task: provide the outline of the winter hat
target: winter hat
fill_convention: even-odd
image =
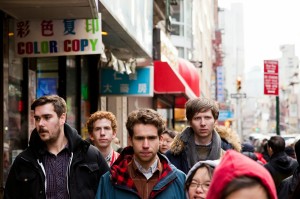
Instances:
[[[242,144],[242,152],[254,152],[255,151],[253,145],[250,143],[246,142]]]

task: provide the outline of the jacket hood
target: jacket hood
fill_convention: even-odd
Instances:
[[[191,127],[187,127],[182,133],[180,133],[175,137],[170,149],[170,152],[175,155],[177,155],[181,153],[184,149],[187,143],[187,141],[190,137],[194,135],[194,133]],[[241,151],[241,144],[238,135],[234,132],[232,131],[228,128],[221,126],[217,126],[215,129],[215,131],[219,134],[221,138],[225,140],[232,145],[233,149],[237,151]]]
[[[200,161],[195,164],[189,171],[186,177],[186,180],[190,177],[193,172],[194,171],[198,169],[202,164],[206,164],[214,168],[219,164],[220,160],[206,160],[204,161]]]
[[[272,165],[276,170],[281,172],[282,173],[291,173],[295,168],[295,161],[284,152],[281,152],[277,154],[274,154],[271,158],[270,162],[272,162]]]
[[[186,177],[186,179],[185,184],[187,181],[191,176],[194,172],[194,171],[198,169],[201,165],[206,164],[214,168],[219,164],[220,160],[207,160],[203,161],[200,161],[195,164],[189,171]],[[188,191],[186,189],[185,194],[186,192],[186,198],[189,199]]]
[[[83,144],[85,150],[86,149],[87,150],[90,144],[86,141],[83,141],[81,137],[78,133],[76,129],[72,128],[72,127],[65,123],[64,126],[64,132],[66,137],[68,141],[68,146],[71,151],[75,151],[76,150]],[[36,128],[35,128],[30,135],[29,146],[33,148],[40,153],[44,153],[43,152],[46,148],[46,143],[41,140]]]
[[[265,187],[269,194],[271,199],[277,199],[276,188],[273,180],[269,172],[261,165],[240,153],[233,150],[227,150],[220,163],[216,168],[214,172],[212,181],[207,195],[207,199],[220,199],[221,194],[224,189],[231,181],[237,177],[242,176],[256,177],[260,180]]]

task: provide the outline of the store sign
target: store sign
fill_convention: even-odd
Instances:
[[[278,96],[279,86],[279,78],[278,74],[279,70],[278,65],[278,61],[276,60],[265,60],[264,63],[264,94],[267,95],[273,95]]]
[[[119,96],[153,96],[153,67],[144,67],[140,68],[136,68],[136,72],[129,75],[120,73],[110,68],[102,68],[100,72],[100,79],[101,77],[100,86],[100,94],[103,96],[108,96],[112,95]]]
[[[14,37],[15,35],[15,52],[18,57],[36,57],[77,55],[90,54],[101,54],[103,51],[102,47],[101,22],[101,17],[100,14],[98,19],[74,19],[52,20],[21,20],[15,22]]]
[[[219,113],[218,121],[223,121],[233,118],[233,114],[232,111],[228,110],[220,110]]]

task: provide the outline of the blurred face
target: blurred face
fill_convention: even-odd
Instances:
[[[198,169],[193,177],[190,185],[188,189],[188,194],[190,199],[194,198],[205,199],[211,182],[210,175],[209,177],[208,171],[206,167],[202,167]]]
[[[164,154],[165,153],[169,150],[173,141],[173,137],[172,139],[169,135],[165,133],[166,134],[162,134],[160,140],[160,149],[159,147],[160,152]]]
[[[202,141],[199,142],[202,144],[208,144],[211,140],[214,127],[215,123],[218,121],[214,119],[214,118],[211,110],[207,110],[209,111],[196,113],[190,122],[190,125],[194,132],[196,144],[200,140],[206,140],[208,143],[202,143]]]
[[[130,139],[133,147],[135,160],[145,169],[147,169],[153,164],[157,157],[157,153],[159,149],[159,138],[157,129],[154,125],[148,124],[136,124],[133,129],[133,135]]]
[[[54,108],[52,104],[44,104],[46,105],[37,106],[34,111],[34,117],[36,128],[42,141],[46,142],[47,145],[52,144],[54,144],[53,145],[57,143],[59,137],[64,136],[64,134],[63,130],[66,117],[66,114],[61,114],[63,115],[59,118],[54,110]]]
[[[257,185],[252,187],[246,188],[244,188],[232,193],[228,196],[227,195],[226,199],[259,199],[268,199],[268,196],[264,188],[260,185]]]
[[[111,126],[111,121],[105,118],[103,118],[95,121],[93,125],[93,130],[91,134],[90,133],[90,138],[95,146],[100,150],[109,148],[112,141],[116,136],[116,132],[114,131],[113,130]]]

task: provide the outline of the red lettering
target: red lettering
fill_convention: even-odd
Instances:
[[[19,42],[17,45],[17,51],[19,55],[21,55],[25,53],[24,48],[24,43],[23,42]]]
[[[72,42],[69,40],[65,40],[64,43],[64,51],[66,52],[70,52],[71,51],[71,47],[67,46]]]
[[[78,50],[79,52],[80,46],[80,41],[78,40],[73,40],[72,43],[72,47],[73,51],[77,52]]]

